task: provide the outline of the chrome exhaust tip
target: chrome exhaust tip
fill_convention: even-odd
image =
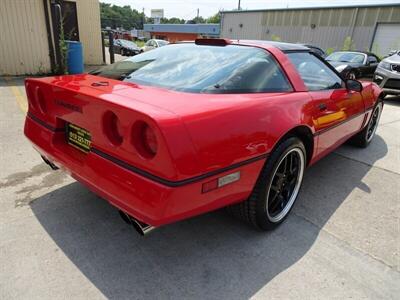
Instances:
[[[128,224],[133,226],[136,231],[142,236],[144,236],[146,235],[155,229],[157,227],[152,226],[148,224],[143,223],[126,213],[121,210],[119,210],[119,214],[124,221]]]
[[[41,157],[46,164],[49,165],[52,170],[58,170],[59,168],[53,163],[44,156],[42,154]]]

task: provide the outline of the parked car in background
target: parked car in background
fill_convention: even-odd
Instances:
[[[325,51],[318,47],[313,45],[307,44],[303,44],[304,46],[309,48],[311,51],[311,52],[315,53],[321,57],[324,58],[328,55],[325,52]]]
[[[173,44],[105,66],[92,74],[27,79],[25,83],[29,103],[24,132],[45,161],[52,167],[62,166],[75,178],[119,208],[121,217],[143,234],[154,228],[227,206],[230,213],[263,230],[273,229],[285,220],[298,197],[306,167],[313,164],[348,140],[361,147],[367,147],[374,137],[383,107],[380,96],[381,90],[376,84],[341,78],[326,62],[302,45],[262,41],[243,41],[219,39],[198,39],[194,42]]]
[[[373,77],[374,72],[377,67],[380,60],[375,54],[369,52],[357,51],[339,51],[331,54],[325,58],[342,76],[343,78],[354,79],[366,77]]]
[[[400,95],[400,52],[398,52],[382,60],[379,64],[375,72],[374,77],[374,82],[378,84],[382,88],[386,94],[391,94]]]
[[[400,54],[400,50],[391,50],[386,57],[388,57],[396,54]]]
[[[113,45],[114,53],[120,54],[123,56],[132,56],[140,53],[140,49],[137,45],[137,44],[131,41],[122,39],[115,39]]]
[[[158,48],[166,45],[170,43],[169,42],[164,40],[156,39],[149,39],[141,49],[141,52],[144,52]]]

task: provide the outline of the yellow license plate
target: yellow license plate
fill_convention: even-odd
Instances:
[[[82,128],[70,123],[67,123],[66,130],[66,135],[67,143],[72,146],[86,153],[90,151],[91,139],[91,137],[90,132]]]

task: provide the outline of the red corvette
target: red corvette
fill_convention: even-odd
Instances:
[[[373,83],[350,80],[344,81],[332,67],[301,45],[261,41],[233,41],[221,39],[200,39],[193,43],[172,44],[116,63],[89,74],[26,79],[26,84],[29,106],[25,127],[25,134],[49,165],[65,169],[76,179],[117,207],[125,220],[133,225],[143,234],[156,227],[227,206],[229,211],[260,229],[270,229],[281,223],[287,216],[299,193],[305,168],[350,139],[359,146],[366,147],[374,136],[383,106],[380,87]]]

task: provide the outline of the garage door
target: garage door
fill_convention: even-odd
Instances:
[[[392,50],[400,50],[400,23],[396,23],[394,24],[378,24],[373,43],[372,51],[381,56],[385,56]]]

